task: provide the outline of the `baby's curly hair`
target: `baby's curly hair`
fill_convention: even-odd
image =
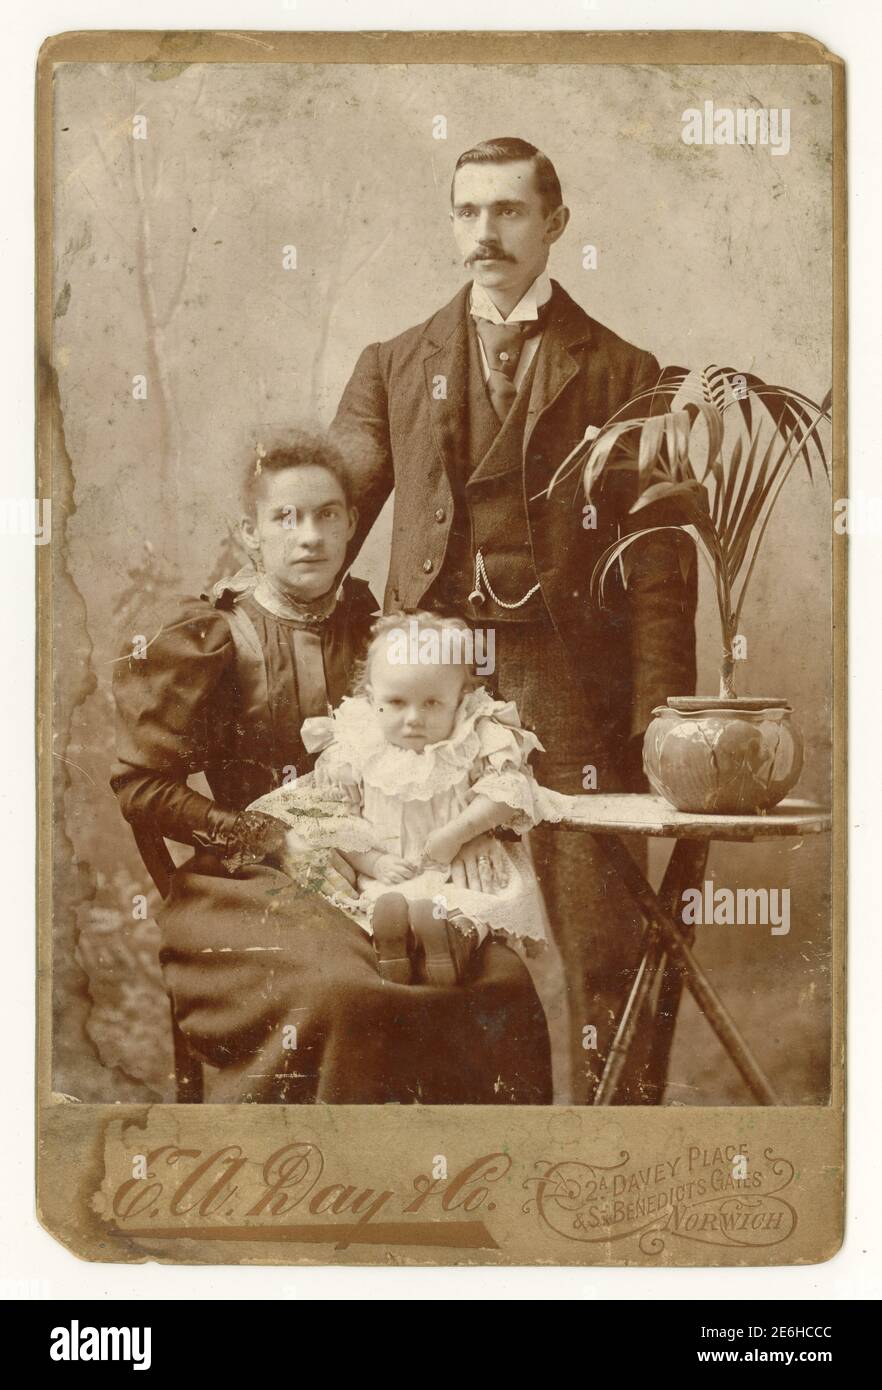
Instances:
[[[369,643],[363,660],[357,664],[353,685],[353,695],[365,695],[370,693],[370,667],[372,658],[379,644],[391,633],[412,631],[411,624],[416,624],[418,635],[425,631],[437,631],[441,648],[460,659],[452,661],[443,658],[440,664],[461,666],[464,673],[463,694],[481,686],[483,681],[476,671],[472,630],[462,618],[425,610],[415,610],[384,615],[373,625]]]

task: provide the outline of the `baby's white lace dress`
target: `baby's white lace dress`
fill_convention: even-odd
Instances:
[[[253,803],[251,808],[277,817],[300,832],[305,852],[378,850],[399,856],[414,866],[414,877],[399,884],[387,884],[362,876],[351,897],[335,893],[331,899],[369,933],[374,902],[385,892],[401,892],[408,900],[431,899],[455,923],[462,917],[476,924],[480,931],[538,943],[546,938],[544,906],[528,850],[520,843],[492,839],[489,854],[500,887],[490,894],[453,884],[449,868],[426,861],[425,844],[431,832],[448,824],[479,794],[515,810],[510,826],[521,835],[543,821],[560,821],[570,813],[572,799],[538,785],[527,761],[532,752],[543,748],[535,734],[521,728],[515,704],[494,700],[483,688],[468,692],[461,701],[451,736],[420,751],[399,748],[386,742],[367,697],[346,698],[332,716],[305,720],[301,738],[310,753],[321,750],[313,772],[278,788]],[[355,778],[359,809],[343,790]]]

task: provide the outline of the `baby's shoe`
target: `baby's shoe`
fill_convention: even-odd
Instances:
[[[402,894],[391,892],[382,895],[375,904],[372,922],[374,948],[377,956],[378,971],[384,980],[399,984],[410,984],[412,977],[412,964],[408,950],[410,933],[408,903]]]
[[[410,910],[410,919],[417,945],[422,948],[425,969],[419,974],[427,983],[438,986],[454,986],[462,983],[478,942],[478,935],[474,928],[467,932],[461,931],[445,918],[436,917],[433,903],[427,900],[413,903]]]

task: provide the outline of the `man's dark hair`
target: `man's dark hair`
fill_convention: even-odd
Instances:
[[[517,137],[503,137],[483,141],[460,155],[455,166],[451,187],[451,204],[453,200],[456,174],[462,166],[471,164],[506,163],[532,161],[536,185],[547,215],[562,205],[563,197],[560,183],[554,167],[549,158],[530,143]]]
[[[352,506],[350,481],[341,455],[323,434],[299,430],[285,435],[284,441],[276,441],[254,456],[247,466],[242,482],[241,501],[244,513],[252,517],[264,478],[268,475],[305,467],[320,467],[329,472],[337,481],[343,493],[348,508]]]

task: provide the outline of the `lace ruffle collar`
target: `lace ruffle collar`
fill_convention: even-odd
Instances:
[[[331,718],[317,717],[303,722],[302,739],[309,752],[328,749],[328,769],[332,776],[334,763],[349,765],[366,783],[390,795],[406,799],[426,800],[458,783],[480,755],[521,764],[531,750],[542,748],[536,736],[520,728],[516,706],[511,702],[497,701],[483,687],[467,693],[462,699],[451,736],[420,751],[395,747],[384,739],[367,697],[347,697]]]

